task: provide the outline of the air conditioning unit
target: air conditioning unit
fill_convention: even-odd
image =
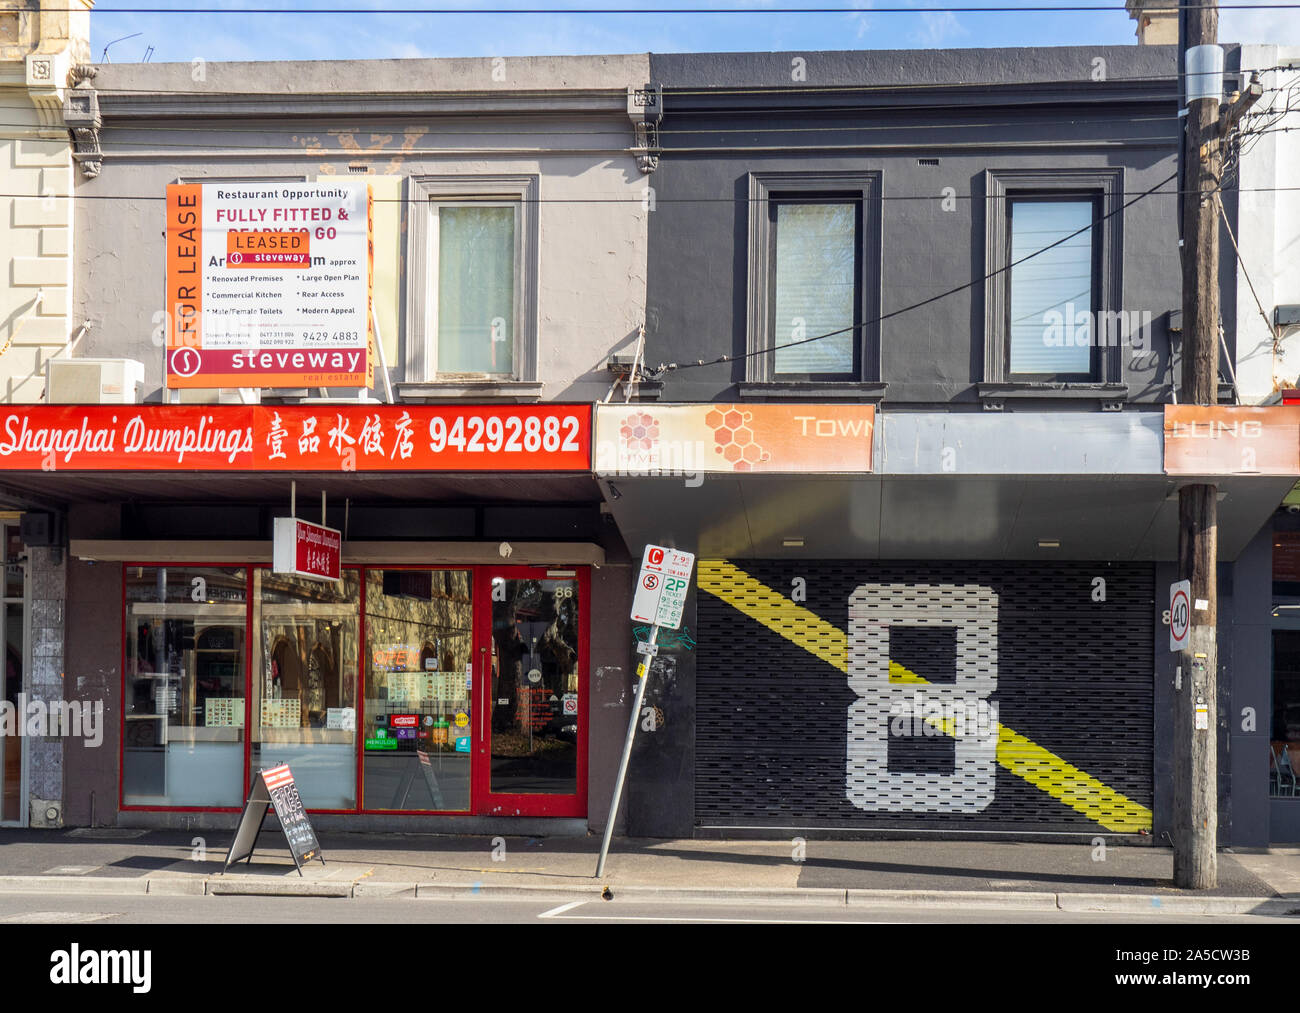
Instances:
[[[45,403],[50,404],[133,404],[138,402],[144,375],[143,365],[139,361],[128,359],[73,358],[69,359],[53,358],[46,363]]]

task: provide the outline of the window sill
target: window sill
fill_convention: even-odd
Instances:
[[[981,383],[977,385],[979,398],[988,410],[1000,410],[1006,400],[1045,400],[1098,401],[1105,410],[1119,410],[1129,397],[1129,390],[1127,384],[1084,382],[1006,382],[1002,383]]]
[[[776,398],[813,401],[831,401],[878,402],[883,399],[887,386],[885,382],[865,382],[829,381],[825,382],[807,381],[766,382],[748,381],[737,384],[737,392],[740,400],[767,400]]]
[[[438,403],[451,400],[495,401],[519,403],[541,401],[543,384],[539,381],[489,380],[450,380],[446,381],[409,382],[394,384],[400,401],[415,403]]]

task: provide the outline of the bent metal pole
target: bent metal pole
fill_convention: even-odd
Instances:
[[[623,751],[618,771],[613,795],[607,818],[597,867],[594,878],[599,878],[603,873],[621,798],[623,787],[643,702],[650,669],[653,661],[653,654],[647,654],[637,667],[638,685],[630,717]],[[648,643],[652,648],[656,645],[659,628],[657,624],[652,627]]]

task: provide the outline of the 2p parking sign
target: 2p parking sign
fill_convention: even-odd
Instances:
[[[630,618],[636,622],[648,623],[673,629],[679,629],[695,558],[694,554],[659,545],[647,545],[638,577]]]

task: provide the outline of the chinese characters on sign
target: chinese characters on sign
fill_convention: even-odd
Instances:
[[[292,518],[274,518],[273,537],[273,564],[275,572],[320,580],[338,581],[341,577],[341,531]]]
[[[0,470],[237,471],[590,471],[592,406],[549,404],[463,407],[374,405],[281,406],[30,406],[0,414]]]

